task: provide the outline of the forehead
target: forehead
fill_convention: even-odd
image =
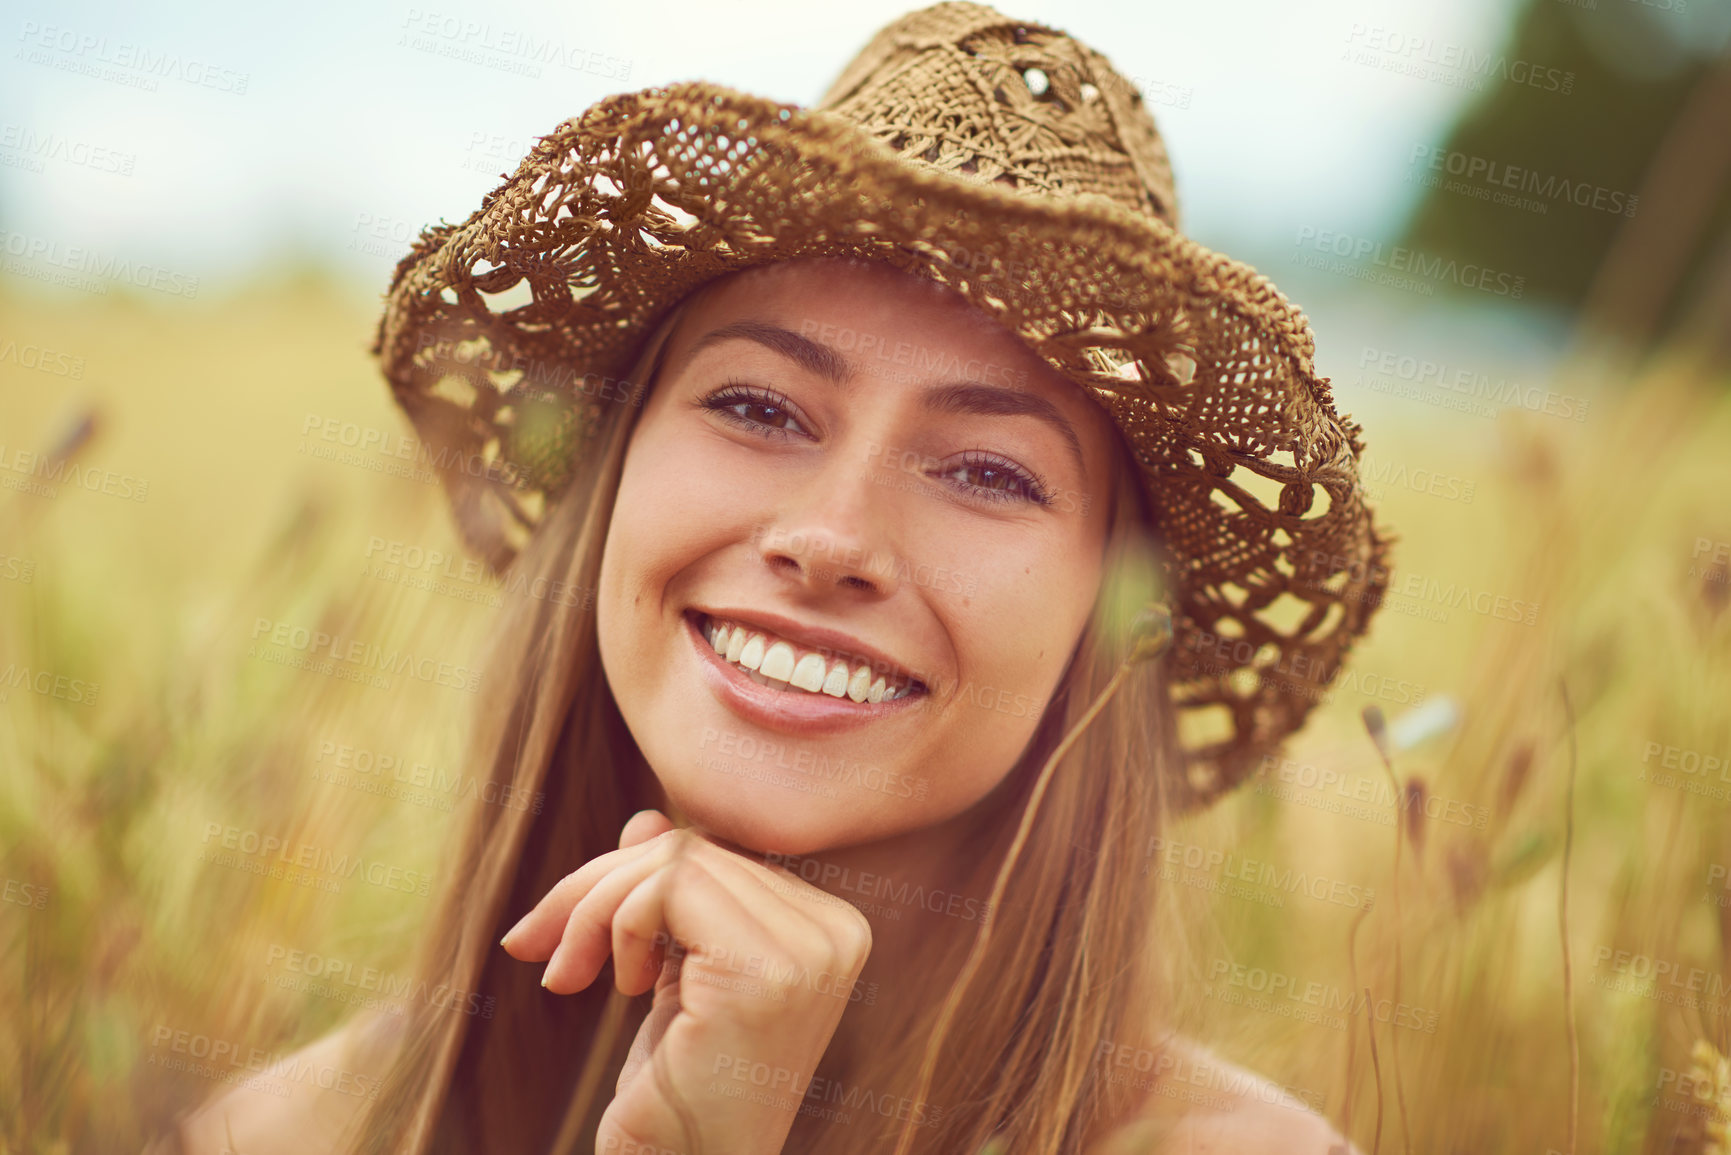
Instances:
[[[670,366],[685,361],[696,343],[719,328],[742,319],[771,323],[833,348],[857,370],[869,374],[876,370],[906,378],[924,367],[979,365],[992,380],[1047,397],[1092,426],[1112,427],[1103,410],[1016,335],[953,289],[934,280],[880,262],[846,258],[816,258],[767,264],[728,276],[704,288],[679,326],[670,351]],[[934,371],[933,376],[956,376]]]
[[[1016,338],[956,291],[928,277],[905,271],[883,262],[841,257],[827,257],[775,262],[735,273],[712,285],[706,303],[721,308],[737,309],[753,302],[775,301],[821,312],[843,307],[865,307],[875,314],[936,311],[962,335],[979,338]]]
[[[808,292],[818,289],[849,295],[866,295],[932,304],[943,302],[959,309],[973,309],[964,297],[937,281],[880,261],[846,257],[820,257],[771,262],[728,275],[714,285],[718,297],[737,293],[790,292]]]

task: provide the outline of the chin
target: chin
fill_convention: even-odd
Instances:
[[[687,797],[687,792],[668,788],[667,794],[689,824],[750,854],[811,854],[851,841],[821,818],[801,811],[796,802],[791,806],[786,798],[764,797],[772,791],[781,796],[779,788],[755,784],[746,790],[739,790],[722,799],[710,791],[696,791],[696,797]]]
[[[766,782],[734,781],[717,774],[714,781],[661,781],[667,798],[691,826],[750,853],[807,856],[887,835],[893,831],[876,829],[877,824],[862,821],[870,814],[845,796],[830,799]]]

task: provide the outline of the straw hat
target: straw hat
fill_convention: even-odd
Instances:
[[[602,406],[641,401],[642,384],[621,380],[660,318],[688,292],[721,275],[769,262],[843,254],[881,260],[948,285],[1011,330],[1106,409],[1133,448],[1170,562],[1173,700],[1190,734],[1180,804],[1202,806],[1242,780],[1302,722],[1369,621],[1386,583],[1385,548],[1357,478],[1360,426],[1335,412],[1327,379],[1315,376],[1308,322],[1260,273],[1181,236],[1168,155],[1140,93],[1098,53],[1065,34],[970,3],[943,3],[902,17],[877,34],[812,110],[697,81],[608,97],[555,128],[463,224],[430,226],[396,268],[373,350],[396,397],[433,453],[466,544],[499,572],[508,567],[565,481]]]

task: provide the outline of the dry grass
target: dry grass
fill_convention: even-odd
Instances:
[[[1404,414],[1371,427],[1377,453],[1477,480],[1470,506],[1391,486],[1382,506],[1401,536],[1396,571],[1539,604],[1530,627],[1456,606],[1441,623],[1387,606],[1354,666],[1455,700],[1462,720],[1453,732],[1401,746],[1402,703],[1341,687],[1289,755],[1341,777],[1324,790],[1271,780],[1173,832],[1174,840],[1231,857],[1173,890],[1169,917],[1188,943],[1183,1021],[1227,1057],[1268,1074],[1347,1126],[1362,1150],[1536,1154],[1568,1148],[1571,1078],[1558,909],[1570,746],[1560,688],[1566,681],[1579,739],[1568,921],[1579,1036],[1579,1152],[1710,1149],[1700,1039],[1725,1052],[1731,978],[1730,804],[1641,776],[1648,742],[1722,758],[1731,752],[1731,582],[1693,555],[1697,540],[1731,542],[1731,394],[1675,367],[1653,371],[1577,423],[1524,414],[1467,423],[1477,438],[1438,434],[1436,413]],[[468,800],[446,794],[450,812],[314,779],[322,744],[345,745],[456,771],[468,694],[399,674],[383,690],[247,656],[261,617],[471,666],[496,609],[366,573],[373,536],[457,554],[435,486],[315,459],[299,451],[308,414],[403,431],[364,352],[370,311],[307,284],[279,284],[226,303],[171,314],[121,300],[65,306],[9,299],[1,335],[85,357],[83,381],[0,363],[0,440],[6,456],[47,448],[59,415],[93,409],[100,426],[77,460],[151,481],[143,503],[62,485],[53,499],[0,489],[0,670],[24,667],[99,685],[94,704],[0,685],[0,870],[11,889],[0,913],[0,1151],[136,1151],[173,1108],[217,1086],[200,1072],[171,1069],[198,1035],[277,1056],[330,1028],[350,1009],[327,993],[400,968],[428,900],[366,880],[372,865],[437,876],[439,834]],[[330,890],[204,861],[223,841],[211,824],[364,866]],[[341,960],[352,967],[326,991],[283,988],[290,950]],[[1251,1004],[1256,973],[1285,975],[1301,997],[1276,1014]],[[1394,736],[1386,770],[1360,716],[1367,704],[1385,710]],[[1615,970],[1622,952],[1670,964],[1657,983]],[[1407,1006],[1375,1022],[1352,993]],[[1676,778],[1731,789],[1729,770]],[[1396,894],[1396,798],[1415,808],[1403,819]],[[1329,900],[1356,889],[1376,892],[1372,906]],[[1324,897],[1281,888],[1300,872]],[[1306,1022],[1291,1011],[1339,1014],[1341,1024]],[[8,557],[28,563],[30,580],[7,576]]]

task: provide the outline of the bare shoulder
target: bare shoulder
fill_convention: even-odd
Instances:
[[[343,1130],[357,1117],[378,1088],[382,1073],[375,1062],[357,1063],[360,1048],[388,1041],[395,1026],[387,1017],[362,1015],[289,1055],[273,1055],[256,1070],[237,1069],[242,1078],[233,1087],[211,1098],[180,1121],[179,1140],[185,1155],[295,1155],[314,1150],[332,1150]]]
[[[1140,1134],[1164,1155],[1362,1155],[1325,1117],[1299,1098],[1266,1077],[1224,1059],[1193,1040],[1176,1035],[1166,1043],[1165,1058],[1139,1119],[1150,1125]]]

